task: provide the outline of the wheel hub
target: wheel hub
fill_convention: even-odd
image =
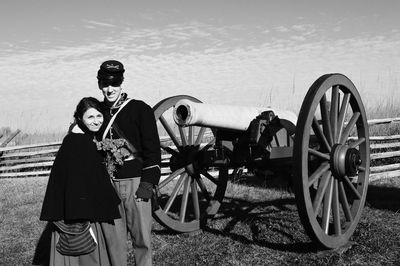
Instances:
[[[197,158],[199,157],[199,145],[193,146],[195,145],[187,145],[189,146],[180,147],[179,149],[179,153],[175,154],[172,155],[170,159],[170,167],[172,171],[175,171],[180,168],[184,167],[189,174],[192,175],[199,169],[198,162]]]
[[[351,148],[347,145],[337,144],[333,146],[331,153],[331,160],[330,162],[333,175],[336,177],[353,176],[357,174],[360,166],[362,162],[361,158],[360,153],[357,149]]]

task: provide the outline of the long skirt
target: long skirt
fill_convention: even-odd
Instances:
[[[66,256],[59,253],[56,249],[57,240],[59,238],[57,230],[52,232],[50,252],[50,266],[90,266],[94,265],[109,266],[114,266],[127,265],[126,256],[122,251],[123,247],[126,243],[120,243],[120,238],[114,224],[108,223],[92,223],[91,227],[96,238],[97,242],[97,246],[95,250],[88,254],[77,256]],[[116,220],[117,224],[120,221]]]

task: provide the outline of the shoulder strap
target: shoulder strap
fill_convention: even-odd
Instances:
[[[122,131],[118,126],[116,123],[113,127],[113,128],[118,135],[127,141],[128,148],[129,148],[132,154],[134,154],[138,152],[138,151],[129,140],[130,139],[127,139]]]
[[[106,136],[110,129],[114,121],[117,116],[117,115],[123,108],[124,107],[125,107],[127,103],[131,101],[133,99],[127,99],[121,106],[118,110],[111,118],[103,134],[102,139],[103,141],[106,137]]]

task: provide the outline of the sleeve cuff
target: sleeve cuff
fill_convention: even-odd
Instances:
[[[141,181],[150,183],[154,185],[157,185],[159,181],[161,173],[160,168],[158,165],[154,165],[154,166],[147,167],[142,169],[142,172]]]

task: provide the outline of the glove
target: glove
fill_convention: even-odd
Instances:
[[[140,182],[139,186],[135,194],[136,195],[136,199],[140,200],[147,201],[151,198],[153,194],[153,189],[152,191],[153,186],[154,185],[148,182]]]

